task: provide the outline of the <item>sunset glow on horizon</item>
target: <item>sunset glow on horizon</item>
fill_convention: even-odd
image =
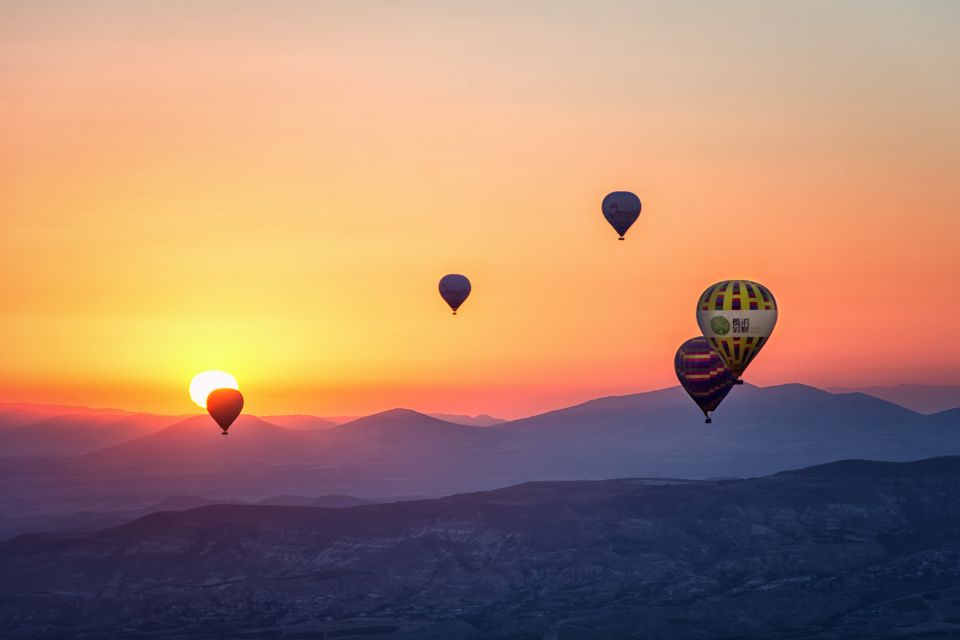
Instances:
[[[699,334],[694,308],[702,290],[718,280],[742,278],[760,281],[777,296],[778,327],[744,378],[755,385],[797,382],[825,386],[956,382],[960,377],[958,277],[960,125],[960,3],[693,3],[506,3],[473,7],[438,2],[329,5],[296,0],[265,3],[83,1],[53,5],[20,0],[0,5],[0,300],[0,401],[48,402],[174,413],[195,410],[184,388],[198,371],[220,368],[242,380],[247,412],[358,415],[399,406],[425,411],[519,417],[605,395],[674,386],[673,354],[682,341]],[[621,243],[599,211],[605,193],[632,190],[644,201],[642,215]],[[446,273],[465,273],[474,288],[455,319],[437,293],[437,280]]]
[[[189,387],[189,394],[191,399],[198,406],[205,409],[207,408],[207,399],[212,391],[226,388],[239,390],[239,386],[235,378],[231,375],[222,371],[212,370],[199,373],[192,378]]]

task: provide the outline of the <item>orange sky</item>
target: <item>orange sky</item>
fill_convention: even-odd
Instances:
[[[168,412],[195,411],[186,390],[193,373],[217,367],[237,376],[253,413],[359,414],[400,405],[423,410],[522,415],[594,397],[673,385],[674,348],[697,331],[693,304],[706,285],[725,278],[755,278],[775,292],[782,314],[772,340],[744,377],[757,384],[795,381],[827,386],[960,380],[958,216],[960,212],[960,5],[948,2],[696,3],[357,3],[193,1],[22,2],[0,4],[0,400],[74,403]],[[602,195],[617,188],[637,191],[645,211],[622,244],[599,214]],[[436,292],[437,279],[446,272],[465,272],[475,287],[461,314],[452,319]]]

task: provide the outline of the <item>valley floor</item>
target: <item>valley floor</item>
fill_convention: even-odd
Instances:
[[[154,638],[159,640],[215,638],[541,639],[634,638],[656,639],[755,638],[826,640],[960,637],[960,458],[940,458],[912,463],[840,462],[756,479],[704,482],[626,480],[528,483],[500,490],[431,500],[337,508],[241,505],[212,505],[186,511],[157,513],[100,532],[76,535],[30,534],[0,544],[0,625],[6,638]]]

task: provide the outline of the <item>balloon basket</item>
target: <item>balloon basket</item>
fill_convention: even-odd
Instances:
[[[626,239],[622,236],[621,236],[617,239],[620,241],[622,241]]]
[[[743,385],[744,383],[745,382],[741,379],[737,379],[734,384],[739,385]]]
[[[712,418],[708,417],[706,418],[705,419],[705,423],[708,424],[712,424]]]
[[[220,434],[223,436],[227,436],[228,434],[228,432],[226,431],[224,431]]]

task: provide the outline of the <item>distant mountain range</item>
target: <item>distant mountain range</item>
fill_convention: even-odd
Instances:
[[[505,423],[507,420],[484,414],[473,416],[454,414],[431,413],[430,416],[449,422],[470,426],[487,427]]]
[[[0,458],[20,456],[62,456],[89,453],[125,441],[153,433],[178,421],[184,417],[141,414],[71,414],[43,417],[38,420],[8,414],[6,426],[0,429]]]
[[[363,416],[345,416],[321,417],[306,415],[283,415],[279,416],[263,416],[263,420],[285,427],[308,429],[323,429],[339,425],[356,420]],[[477,426],[481,427],[492,426],[506,422],[507,420],[483,414],[472,416],[459,414],[429,413],[430,416],[448,422],[470,426]]]
[[[241,637],[278,638],[478,639],[685,639],[724,638],[789,640],[906,639],[943,640],[960,637],[960,458],[946,457],[911,463],[844,461],[760,478],[719,482],[628,479],[600,481],[533,482],[498,490],[422,501],[332,509],[287,506],[213,505],[177,512],[161,512],[94,533],[22,536],[0,544],[0,625],[6,638],[154,638],[158,640]],[[528,423],[515,428],[533,430],[549,427]],[[626,399],[600,405],[611,411]]]
[[[342,423],[335,420],[308,415],[274,415],[272,416],[262,416],[264,421],[283,427],[304,430],[319,430],[328,429],[336,426]]]
[[[22,403],[0,403],[0,458],[20,456],[59,456],[89,453],[151,433],[187,419],[192,416],[164,416],[109,409]],[[832,394],[862,393],[926,415],[933,414],[960,407],[960,386],[903,384],[889,387],[867,387],[858,389],[835,387],[826,390]],[[425,414],[442,421],[467,426],[490,427],[515,423],[540,422],[555,415],[569,415],[569,411],[590,410],[598,403],[610,405],[611,398],[602,398],[576,407],[567,408],[516,421],[510,421],[484,414],[474,416],[437,413]],[[359,420],[359,417],[321,417],[310,415],[271,415],[260,417],[264,422],[289,429],[308,431],[321,431]],[[639,408],[629,399],[643,396],[649,404],[641,409],[645,412],[655,410],[655,395],[664,391],[622,396],[627,411]],[[719,415],[721,419],[728,405],[724,405]]]
[[[891,402],[895,403],[920,413],[929,414],[941,412],[950,409],[960,407],[960,385],[939,385],[902,384],[888,387],[877,386],[854,389],[835,387],[827,390],[834,393],[859,392]]]
[[[53,419],[56,429],[43,421],[0,428],[0,446],[6,453],[16,445],[30,454],[4,458],[0,468],[0,536],[12,530],[4,521],[68,515],[81,511],[111,512],[143,509],[172,495],[199,495],[214,501],[254,502],[277,495],[316,496],[335,494],[373,500],[385,496],[433,496],[489,489],[536,479],[570,480],[644,476],[699,478],[756,476],[842,458],[868,458],[901,461],[960,452],[960,408],[927,416],[861,393],[835,394],[798,384],[761,388],[743,385],[732,392],[710,425],[705,425],[696,407],[679,388],[601,399],[524,419],[483,427],[456,424],[410,410],[396,409],[338,425],[309,423],[311,417],[291,416],[271,422],[252,416],[241,416],[225,437],[205,415],[181,419],[117,415]],[[17,440],[25,432],[34,438],[30,447]],[[84,441],[106,445],[91,453]],[[85,434],[98,430],[98,440]]]

